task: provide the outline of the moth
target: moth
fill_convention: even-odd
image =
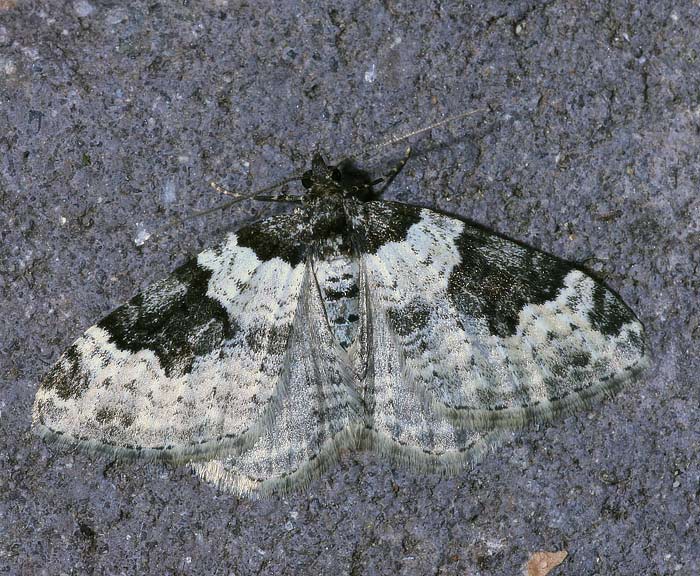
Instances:
[[[590,403],[617,390],[649,364],[642,324],[617,295],[577,267],[558,258],[500,236],[470,222],[423,207],[379,199],[404,162],[384,178],[370,183],[342,164],[329,166],[318,153],[301,179],[303,194],[258,195],[255,199],[291,202],[294,211],[247,225],[189,261],[87,330],[62,356],[41,382],[33,409],[34,426],[46,438],[123,457],[140,456],[190,465],[200,477],[238,495],[264,495],[303,486],[336,461],[342,448],[372,449],[394,462],[419,470],[455,472],[479,456],[505,433]]]

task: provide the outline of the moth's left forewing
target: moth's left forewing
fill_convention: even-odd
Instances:
[[[84,448],[105,451],[121,456],[140,455],[190,463],[201,477],[238,494],[268,494],[305,484],[335,460],[341,448],[355,446],[364,426],[364,407],[355,390],[351,363],[330,330],[309,253],[315,253],[297,215],[280,215],[244,227],[221,244],[202,253],[94,325],[66,351],[43,380],[34,404],[34,421],[42,435]]]
[[[597,397],[615,391],[649,363],[642,324],[619,297],[593,278],[558,258],[496,236],[463,221],[430,210],[385,202],[367,203],[364,221],[368,227],[401,221],[403,226],[390,226],[395,235],[386,242],[374,241],[370,232],[366,251],[362,257],[372,304],[387,324],[393,339],[405,378],[438,414],[446,415],[457,425],[475,429],[514,428],[588,402]]]
[[[167,278],[151,286],[92,327],[65,352],[43,380],[34,402],[33,419],[40,433],[48,438],[126,456],[139,454],[179,461],[210,457],[223,448],[233,451],[246,449],[267,428],[276,404],[285,393],[284,361],[305,272],[304,242],[283,242],[298,226],[295,217],[278,216],[244,227],[221,244],[188,261]]]

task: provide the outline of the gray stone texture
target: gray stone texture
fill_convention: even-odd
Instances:
[[[0,574],[425,575],[515,575],[534,551],[567,549],[569,557],[552,575],[694,575],[700,573],[700,399],[698,345],[700,330],[700,5],[696,2],[371,2],[97,1],[0,0]],[[652,369],[610,402],[517,435],[479,464],[450,479],[393,468],[373,454],[350,453],[304,492],[262,501],[240,500],[197,481],[188,470],[144,462],[119,462],[45,445],[30,430],[30,412],[39,379],[66,346],[109,311],[230,230],[285,206],[248,203],[174,227],[170,220],[221,201],[206,183],[214,178],[244,193],[306,167],[316,147],[337,160],[389,137],[472,108],[484,112],[417,138],[416,154],[386,196],[462,214],[500,232],[586,266],[605,279],[634,308],[647,327],[654,354]],[[360,164],[378,175],[403,154],[403,143],[360,158]],[[166,230],[139,249],[133,239],[164,226]]]

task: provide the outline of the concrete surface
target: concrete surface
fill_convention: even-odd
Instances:
[[[700,7],[697,2],[472,2],[237,2],[225,0],[158,2],[0,0],[0,574],[62,574],[515,575],[533,552],[567,550],[568,558],[552,575],[694,575],[700,573],[700,388],[698,381],[700,222]],[[317,145],[333,159],[451,114],[480,107],[490,111],[431,133],[386,196],[460,213],[505,234],[585,265],[605,277],[645,321],[654,351],[653,368],[609,403],[520,435],[472,469],[450,479],[393,469],[372,454],[350,454],[303,493],[257,502],[239,500],[198,482],[187,470],[140,462],[122,463],[45,446],[30,432],[30,410],[39,379],[65,346],[114,307],[235,226],[284,207],[249,203],[172,229],[137,249],[133,239],[221,199],[206,186],[212,177],[245,192],[305,167]],[[403,144],[361,163],[378,174],[403,153]]]

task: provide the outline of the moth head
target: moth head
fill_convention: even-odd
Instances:
[[[313,156],[311,169],[306,171],[302,176],[301,181],[304,188],[310,190],[316,185],[320,185],[339,184],[343,178],[340,169],[336,166],[326,164],[321,154],[317,152]]]
[[[335,165],[327,164],[321,154],[317,152],[313,157],[311,169],[306,171],[301,178],[301,183],[309,192],[309,196],[315,197],[332,195],[336,194],[346,197],[354,197],[362,201],[373,199],[377,196],[372,188],[372,178],[368,173],[358,168],[352,159],[346,159]]]

